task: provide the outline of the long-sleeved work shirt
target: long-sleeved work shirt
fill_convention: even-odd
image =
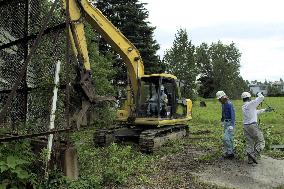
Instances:
[[[227,101],[223,104],[222,105],[222,116],[221,121],[224,122],[231,122],[232,126],[235,126],[235,110],[233,104],[232,105],[231,101],[227,100],[229,101]]]
[[[257,106],[264,100],[264,96],[260,93],[259,93],[257,98],[255,99],[244,103],[242,107],[243,119],[243,123],[244,125],[248,125],[253,123],[257,123],[257,118],[258,114],[265,112],[265,109],[263,109],[257,110]]]

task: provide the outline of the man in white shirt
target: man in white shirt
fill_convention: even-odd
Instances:
[[[264,100],[264,96],[260,93],[257,93],[257,98],[253,100],[251,100],[251,94],[248,92],[243,92],[241,96],[243,100],[244,103],[242,107],[243,118],[244,132],[244,133],[246,140],[247,145],[246,146],[246,150],[248,157],[248,162],[249,164],[256,163],[257,165],[257,156],[259,156],[261,151],[263,150],[265,146],[265,142],[262,131],[261,131],[257,122],[257,116],[262,113],[266,112],[270,112],[274,109],[270,108],[262,109],[257,110],[258,105]]]

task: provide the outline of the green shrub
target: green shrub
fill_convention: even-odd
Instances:
[[[77,133],[73,135],[73,140],[74,140],[78,155],[79,166],[80,172],[80,180],[88,181],[92,181],[93,184],[99,186],[126,184],[130,177],[137,177],[146,172],[150,169],[149,165],[153,161],[155,157],[150,155],[146,155],[141,153],[135,149],[135,150],[130,146],[119,145],[113,142],[110,146],[101,148],[95,148],[93,145],[93,132],[87,131],[85,132]]]
[[[35,187],[39,185],[36,179],[36,174],[31,171],[30,167],[34,161],[34,157],[30,149],[29,143],[24,141],[25,142],[19,142],[3,143],[0,148],[0,188],[24,188]]]

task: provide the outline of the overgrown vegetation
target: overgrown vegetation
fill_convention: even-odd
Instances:
[[[35,155],[31,151],[30,144],[26,141],[21,142],[2,143],[0,147],[0,189],[13,188],[24,188],[33,187],[38,185],[37,176],[30,167],[35,159]]]
[[[144,155],[138,152],[132,147],[115,144],[107,148],[88,150],[83,149],[88,149],[87,143],[79,148],[84,162],[91,162],[98,161],[95,163],[87,163],[81,168],[84,170],[93,170],[99,176],[100,184],[111,186],[118,184],[129,186],[143,185],[151,187],[156,186],[157,182],[167,182],[152,179],[153,175],[158,174],[163,168],[163,160],[174,154],[181,153],[190,146],[199,149],[205,153],[196,159],[196,167],[200,164],[213,162],[221,157],[222,153],[222,147],[223,129],[220,123],[220,119],[221,109],[220,104],[216,99],[210,100],[205,100],[207,108],[200,107],[196,100],[193,109],[193,119],[190,123],[190,132],[189,136],[181,140],[171,141],[161,148],[153,155]],[[279,103],[283,99],[279,98],[266,98],[265,101],[280,112],[277,114],[272,112],[260,116],[261,124],[266,140],[266,147],[264,154],[268,155],[275,158],[283,159],[284,152],[271,150],[269,146],[276,144],[283,144],[284,140],[281,136],[283,129],[284,118],[279,114],[283,112],[283,104]],[[233,100],[236,110],[236,114],[237,124],[235,132],[235,140],[237,159],[245,161],[245,142],[243,134],[243,130],[241,110],[242,100]],[[167,177],[171,183],[176,183],[176,186],[186,179],[184,175],[174,174],[174,177]],[[200,186],[203,186],[197,178],[190,181]],[[99,171],[94,170],[88,165],[94,165]],[[102,174],[103,172],[108,173],[110,169],[112,172],[112,177],[108,174]],[[85,175],[91,175],[91,171],[87,171]],[[204,188],[214,187],[204,185]],[[91,145],[91,137],[88,141]],[[137,166],[137,170],[132,168]],[[93,160],[91,157],[93,154]],[[128,168],[123,166],[129,166]]]
[[[80,169],[81,180],[85,180],[91,181],[90,183],[94,185],[99,186],[121,185],[126,183],[130,177],[134,177],[139,180],[146,180],[144,174],[152,172],[151,165],[155,161],[155,156],[151,156],[143,154],[138,151],[133,146],[123,145],[119,145],[114,143],[107,147],[101,148],[94,148],[92,140],[93,138],[92,132],[81,132],[73,136],[78,154]]]

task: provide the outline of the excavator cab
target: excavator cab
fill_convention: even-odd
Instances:
[[[131,90],[128,90],[128,95],[123,107],[117,112],[117,121],[122,124],[146,125],[156,127],[171,125],[183,124],[191,119],[192,111],[192,103],[190,99],[186,99],[181,96],[181,92],[183,87],[183,83],[177,79],[175,75],[168,74],[162,73],[164,74],[158,74],[144,75],[138,79],[138,89],[137,94],[134,98],[131,94]]]
[[[137,103],[137,117],[147,117],[168,119],[172,118],[176,114],[172,113],[175,112],[177,95],[178,91],[177,89],[176,80],[174,76],[170,77],[164,74],[156,74],[152,75],[146,75],[141,78],[139,84],[140,84]]]
[[[190,99],[182,98],[181,93],[183,87],[183,83],[177,79],[174,75],[168,74],[152,74],[150,75],[145,75],[139,79],[139,86],[137,98],[135,119],[139,122],[138,120],[141,120],[141,118],[145,118],[145,123],[147,122],[146,120],[154,120],[154,119],[158,120],[158,125],[177,124],[180,122],[191,119],[191,113],[192,103]],[[176,120],[175,124],[171,121],[171,123],[167,122],[163,124],[163,120]]]

